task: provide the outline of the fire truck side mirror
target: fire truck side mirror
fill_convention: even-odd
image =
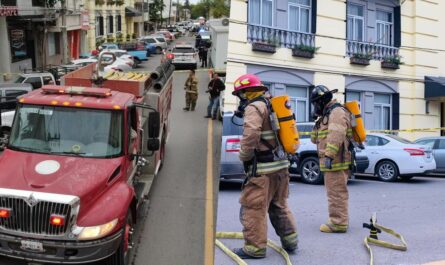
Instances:
[[[148,126],[148,136],[150,139],[154,138],[158,138],[160,133],[160,113],[156,111],[157,112],[151,112],[149,113]]]

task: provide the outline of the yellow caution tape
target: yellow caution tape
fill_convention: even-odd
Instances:
[[[396,250],[402,251],[406,251],[407,249],[407,244],[403,236],[400,234],[391,229],[377,224],[376,221],[376,214],[374,213],[371,219],[371,223],[375,228],[380,230],[397,238],[401,241],[401,244],[396,244],[381,240],[376,239],[369,236],[365,237],[364,242],[365,246],[368,250],[370,255],[370,265],[373,265],[374,263],[372,250],[369,244],[373,244],[379,246]]]
[[[247,265],[247,263],[238,256],[232,251],[228,248],[220,241],[216,239],[215,244],[224,252],[230,257],[239,265]],[[284,259],[286,263],[286,265],[292,265],[292,261],[291,263],[288,253],[281,247],[274,242],[268,239],[267,241],[267,245],[283,256]],[[240,232],[216,232],[216,238],[217,238],[224,239],[244,239],[243,234]]]
[[[391,130],[369,130],[366,132],[371,133],[388,133],[407,132],[429,132],[444,131],[445,129],[445,127],[442,127],[438,128],[427,128],[413,129],[409,129]],[[299,135],[310,135],[313,133],[309,132],[299,132]]]

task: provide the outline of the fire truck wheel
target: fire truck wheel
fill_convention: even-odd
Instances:
[[[125,232],[120,245],[117,251],[109,258],[109,262],[107,262],[107,264],[112,265],[129,265],[131,260],[131,256],[134,242],[133,241],[134,238],[133,233],[133,224],[134,226],[132,215],[130,212],[127,215],[126,221]]]

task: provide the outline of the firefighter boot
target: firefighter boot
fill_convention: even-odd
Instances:
[[[236,248],[232,250],[234,253],[242,259],[260,259],[265,258],[265,250],[263,251],[259,251],[262,253],[258,253],[256,254],[250,253],[242,248]]]
[[[320,227],[320,231],[326,233],[346,233],[348,228],[348,226],[346,225],[340,225],[334,224],[329,221],[325,224],[322,224]]]
[[[189,111],[189,107],[187,106],[182,109],[185,111]]]
[[[295,232],[283,237],[280,239],[283,249],[287,251],[289,253],[294,253],[295,251],[298,247],[298,234]]]

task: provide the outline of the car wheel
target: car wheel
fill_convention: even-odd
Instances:
[[[324,178],[323,174],[320,170],[319,162],[318,158],[314,157],[308,157],[302,160],[300,167],[300,174],[304,183],[313,184],[319,184],[323,183]]]
[[[115,265],[130,265],[132,250],[134,242],[133,241],[133,224],[132,214],[129,212],[127,215],[124,234],[121,243],[119,247],[113,255],[109,257],[106,264]]]
[[[141,64],[141,60],[137,59],[139,58],[134,58],[134,64],[136,67],[140,65]]]
[[[397,180],[399,173],[397,166],[394,162],[390,161],[382,161],[377,165],[376,170],[376,174],[378,178],[382,181],[387,182],[391,182]]]
[[[403,181],[407,181],[411,180],[414,176],[400,176],[401,180]]]
[[[162,48],[158,46],[157,48],[156,46],[156,52],[157,54],[161,54],[162,52]]]

